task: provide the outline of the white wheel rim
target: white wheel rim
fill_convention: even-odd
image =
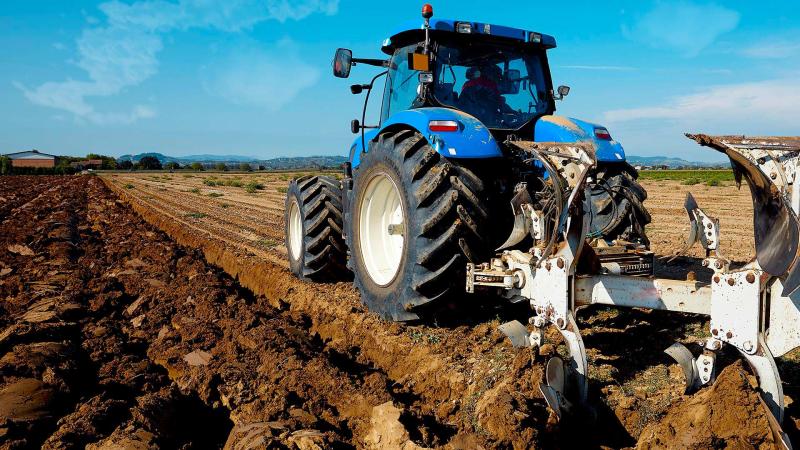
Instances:
[[[359,241],[363,263],[371,279],[380,286],[388,285],[398,273],[402,257],[404,242],[405,226],[402,202],[398,188],[392,179],[384,173],[379,173],[370,180],[361,199],[359,211]]]
[[[293,260],[299,260],[302,246],[302,221],[299,206],[296,200],[293,200],[290,205],[289,216],[289,250]]]

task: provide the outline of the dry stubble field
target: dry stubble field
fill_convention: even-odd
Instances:
[[[283,241],[283,190],[292,174],[136,173],[86,177],[8,177],[0,179],[0,318],[0,447],[17,448],[112,448],[120,444],[132,448],[411,448],[658,447],[706,448],[722,445],[741,448],[772,448],[773,438],[748,374],[733,357],[712,388],[685,397],[680,370],[661,353],[673,340],[694,344],[704,337],[703,320],[694,317],[590,307],[578,315],[590,359],[591,394],[597,414],[596,423],[556,423],[545,407],[537,389],[544,360],[512,348],[495,328],[502,321],[526,314],[499,304],[470,304],[469,312],[443,323],[409,326],[387,323],[365,311],[349,282],[310,286],[287,274]],[[722,219],[723,252],[740,261],[752,253],[749,195],[732,187],[685,186],[674,182],[646,183],[655,224],[648,228],[655,251],[666,254],[681,246],[686,225],[682,202],[690,188],[703,208]],[[799,395],[797,366],[791,358],[780,361],[789,398]],[[798,409],[791,403],[784,426],[793,438],[797,435]],[[695,257],[678,260],[681,269],[699,267]],[[544,355],[562,351],[561,346],[545,346]],[[670,267],[659,267],[660,273],[675,273]]]

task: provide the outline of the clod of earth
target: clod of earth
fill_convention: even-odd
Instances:
[[[196,350],[183,356],[183,359],[191,366],[203,366],[208,365],[212,357],[210,353],[200,350]]]
[[[17,244],[8,246],[8,251],[12,253],[24,256],[33,256],[34,252],[28,246]]]

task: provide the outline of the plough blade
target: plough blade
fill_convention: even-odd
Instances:
[[[567,372],[566,364],[561,358],[556,356],[549,359],[546,368],[545,378],[546,383],[540,383],[540,390],[548,406],[556,415],[559,420],[572,411],[572,403],[566,397],[565,391]]]
[[[699,373],[696,366],[695,359],[689,350],[682,344],[676,342],[663,351],[678,363],[682,369],[684,374],[686,387],[685,388],[685,393],[690,394],[699,388],[701,384]]]
[[[792,450],[792,445],[788,436],[775,416],[771,413],[766,415],[771,430],[774,438],[780,445],[778,448],[785,450]],[[762,407],[768,411],[772,412],[762,397],[759,397]]]
[[[504,323],[498,327],[498,330],[502,332],[511,342],[513,347],[518,348],[530,347],[529,334],[527,328],[520,322],[516,320]]]
[[[505,242],[498,247],[495,251],[500,251],[512,247],[521,242],[529,235],[529,230],[528,221],[522,212],[515,214],[513,229],[511,233]]]
[[[792,191],[798,167],[798,154],[800,150],[800,138],[725,136],[710,136],[702,134],[686,134],[689,138],[693,139],[702,145],[711,147],[727,155],[731,162],[736,180],[740,186],[742,177],[748,181],[754,206],[754,230],[757,261],[764,270],[773,276],[780,277],[787,275],[783,294],[788,296],[800,287],[800,274],[798,270],[798,259],[800,247],[800,225],[795,211],[792,207]]]
[[[523,186],[514,196],[511,201],[511,207],[514,214],[514,223],[512,231],[507,240],[495,250],[500,251],[512,247],[521,242],[530,234],[530,218],[525,215],[524,206],[533,202],[527,189]]]

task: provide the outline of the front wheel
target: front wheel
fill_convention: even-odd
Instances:
[[[475,172],[459,161],[446,159],[433,150],[418,132],[404,131],[382,133],[369,152],[362,154],[360,164],[354,174],[346,228],[347,243],[351,252],[350,267],[354,274],[355,283],[369,309],[390,320],[405,321],[418,319],[423,311],[451,302],[465,290],[465,271],[467,262],[482,262],[491,256],[489,237],[486,228],[489,216],[487,209],[486,186]]]

